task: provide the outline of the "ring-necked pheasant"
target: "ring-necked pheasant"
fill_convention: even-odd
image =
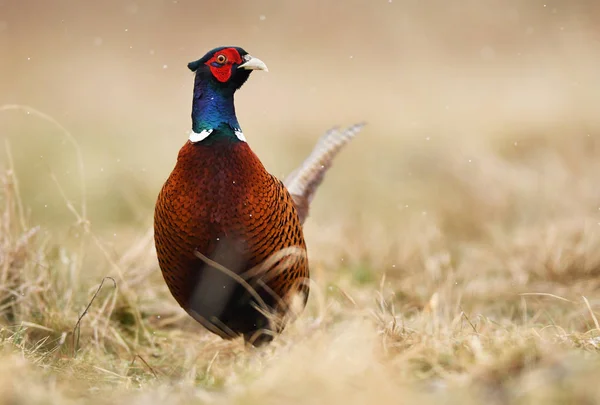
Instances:
[[[252,70],[267,70],[266,64],[238,47],[220,47],[209,52],[202,58],[187,65],[195,74],[192,109],[192,128],[189,139],[181,149],[174,169],[160,191],[155,208],[154,235],[159,264],[164,278],[174,298],[190,315],[208,329],[224,338],[232,338],[243,334],[245,340],[256,345],[270,341],[285,325],[290,299],[296,293],[303,293],[305,305],[309,291],[309,271],[302,225],[308,214],[309,203],[336,153],[359,131],[362,125],[356,125],[342,132],[333,129],[322,137],[311,154],[298,169],[287,178],[285,184],[267,171],[248,145],[236,117],[234,105],[234,94],[247,80]]]

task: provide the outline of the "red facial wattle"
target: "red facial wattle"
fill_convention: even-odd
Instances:
[[[242,64],[242,59],[238,51],[234,48],[225,48],[215,53],[211,59],[206,62],[206,65],[210,67],[211,72],[216,79],[220,82],[226,82],[230,79],[232,71],[232,64]],[[221,64],[218,62],[220,55],[224,55],[226,57],[226,61]]]

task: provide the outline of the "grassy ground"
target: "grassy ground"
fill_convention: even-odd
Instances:
[[[600,191],[600,133],[570,128],[484,138],[474,141],[398,141],[403,163],[389,164],[388,185],[374,182],[366,195],[345,185],[343,179],[355,172],[354,181],[360,182],[360,174],[349,169],[349,162],[363,161],[365,167],[377,168],[376,147],[358,143],[370,135],[368,127],[347,151],[323,186],[323,196],[314,201],[319,208],[306,227],[314,281],[308,308],[271,346],[261,349],[246,349],[240,341],[227,342],[205,332],[184,314],[169,295],[157,269],[147,215],[145,228],[126,223],[94,228],[80,203],[62,202],[72,216],[68,227],[38,226],[20,193],[19,173],[11,170],[10,158],[2,175],[0,250],[0,314],[0,397],[3,403],[261,403],[415,403],[541,403],[593,403],[600,400],[600,391],[595,383],[600,374],[599,347]],[[62,189],[58,180],[53,186],[60,197]],[[337,199],[346,203],[324,208]]]
[[[0,403],[12,404],[258,404],[469,403],[473,404],[600,403],[600,195],[600,103],[598,5],[592,1],[512,0],[419,2],[404,0],[202,2],[179,0],[81,2],[77,0],[0,2]],[[153,203],[188,132],[192,77],[185,64],[222,43],[241,46],[269,64],[269,74],[254,74],[236,98],[237,112],[251,146],[273,173],[283,178],[306,154],[327,126],[366,120],[368,125],[340,156],[317,194],[305,229],[313,283],[307,309],[269,347],[254,349],[210,335],[184,314],[169,294],[157,266],[151,231]]]

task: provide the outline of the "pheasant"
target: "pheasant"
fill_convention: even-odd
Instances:
[[[360,123],[344,131],[332,130],[325,134],[302,165],[283,182],[269,173],[248,145],[235,114],[234,94],[246,81],[253,70],[269,71],[265,63],[238,47],[221,47],[209,51],[204,57],[187,65],[195,75],[192,108],[192,128],[187,141],[180,150],[175,167],[161,189],[156,202],[154,218],[154,237],[159,265],[164,279],[173,297],[186,312],[210,331],[226,339],[243,336],[245,342],[258,346],[271,341],[276,334],[281,332],[291,317],[290,305],[292,297],[299,293],[303,309],[309,294],[309,269],[302,226],[308,215],[308,209],[316,190],[335,155],[363,127]]]

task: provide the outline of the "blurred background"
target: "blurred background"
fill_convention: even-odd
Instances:
[[[239,45],[268,64],[270,73],[255,73],[236,98],[238,116],[250,143],[270,171],[282,178],[301,161],[321,134],[331,126],[366,121],[369,125],[338,159],[314,202],[314,219],[307,232],[334,227],[343,228],[364,221],[362,230],[373,231],[396,217],[427,215],[447,203],[452,211],[444,217],[451,222],[459,206],[469,216],[468,201],[452,197],[456,184],[448,185],[447,172],[458,170],[470,183],[493,155],[486,155],[488,149],[515,154],[548,141],[574,143],[589,151],[588,137],[594,137],[600,123],[600,19],[600,3],[588,0],[465,0],[460,2],[403,0],[287,1],[110,0],[101,2],[69,0],[0,0],[0,104],[5,106],[0,115],[0,163],[7,168],[12,157],[29,216],[44,226],[68,226],[75,221],[60,191],[79,208],[82,196],[78,150],[83,161],[87,201],[87,214],[95,231],[112,235],[118,226],[141,232],[151,226],[154,199],[172,167],[189,130],[193,75],[185,65],[218,45]],[[481,196],[489,206],[485,218],[497,210],[494,182],[512,175],[510,189],[518,193],[517,184],[522,175],[499,168],[498,176],[481,179]],[[53,118],[72,134],[77,146],[57,126],[24,109],[13,109],[12,105],[29,106]],[[459,217],[461,230],[472,231],[470,222]],[[534,215],[545,209],[537,204],[527,213]],[[471,203],[481,208],[481,200]]]
[[[12,338],[17,346],[26,321],[29,341],[51,387],[39,394],[45,404],[55,390],[54,370],[72,369],[64,375],[70,393],[73,381],[107,382],[111,396],[123,398],[112,381],[137,391],[130,358],[138,352],[151,374],[137,361],[138,372],[154,387],[156,374],[181,378],[193,386],[217,387],[233,375],[231,385],[252,383],[264,369],[276,365],[258,384],[255,397],[234,389],[243,402],[310,403],[316,393],[328,385],[334,402],[358,403],[375,393],[393,404],[416,381],[440,376],[433,389],[447,400],[443,386],[471,381],[497,391],[513,389],[513,397],[497,396],[497,403],[529,403],[522,398],[541,387],[550,389],[544,403],[561,402],[565,375],[572,374],[573,402],[582,402],[583,392],[591,389],[597,399],[597,372],[552,365],[555,354],[580,354],[598,369],[600,284],[600,1],[596,0],[253,0],[249,1],[147,0],[0,0],[0,315],[19,330]],[[313,282],[307,310],[289,329],[271,363],[260,356],[237,356],[239,347],[209,334],[181,310],[167,290],[156,262],[151,230],[155,199],[189,133],[193,77],[186,64],[223,45],[239,46],[266,62],[270,72],[255,72],[236,96],[237,114],[247,139],[270,172],[282,178],[295,168],[329,127],[369,123],[339,155],[316,195],[305,229]],[[70,342],[74,325],[80,325],[83,354],[71,363],[38,351],[38,342]],[[0,390],[17,385],[29,396],[31,379],[4,367],[0,357]],[[114,276],[117,291],[109,280],[81,324],[77,320],[105,276]],[[148,394],[155,402],[174,403],[168,390],[160,395]],[[369,386],[362,397],[355,394],[361,379]],[[535,368],[548,371],[531,379],[525,371]],[[386,358],[385,370],[369,374],[381,359]],[[382,345],[382,356],[370,352]]]

